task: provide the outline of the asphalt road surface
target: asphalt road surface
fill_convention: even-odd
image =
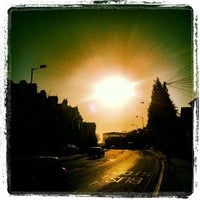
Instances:
[[[107,195],[116,196],[152,196],[155,190],[159,190],[159,180],[160,176],[161,166],[159,159],[150,151],[143,151],[121,150],[109,150],[105,152],[105,157],[96,159],[89,159],[89,157],[85,157],[75,160],[67,161],[63,160],[62,163],[68,170],[68,178],[67,176],[68,183],[66,186],[66,193],[70,194],[83,195],[81,194],[103,196]]]

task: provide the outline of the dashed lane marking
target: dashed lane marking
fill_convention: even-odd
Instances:
[[[98,183],[98,181],[95,181],[91,183],[88,185],[92,185]]]
[[[86,167],[82,167],[78,168],[75,168],[71,170],[68,171],[68,173],[72,173],[83,169]]]
[[[89,163],[85,166],[92,166],[97,165],[103,162],[104,161],[95,161],[90,163]]]

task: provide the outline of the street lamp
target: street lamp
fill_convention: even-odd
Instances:
[[[144,130],[144,117],[141,117],[142,121],[143,128]]]
[[[142,124],[144,130],[144,117],[143,116],[138,116],[137,114],[136,118],[140,118],[139,117],[142,119]],[[141,101],[140,104],[145,104],[145,102],[143,101]]]
[[[142,124],[144,129],[144,117],[143,116],[139,118],[143,119],[142,120]],[[136,116],[137,119],[139,116]]]
[[[40,67],[34,68],[31,69],[31,83],[32,85],[33,77],[33,71],[35,70],[42,69],[48,67],[45,65],[40,65]]]

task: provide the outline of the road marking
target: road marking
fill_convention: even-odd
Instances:
[[[94,161],[92,162],[87,164],[86,166],[92,166],[97,165],[103,162],[104,161]]]
[[[116,183],[119,183],[122,179],[123,181],[124,177],[120,177],[117,181],[116,179]]]
[[[107,175],[106,175],[102,178],[104,179],[109,176]]]
[[[136,184],[136,185],[141,183],[143,179],[142,177],[133,177],[129,183]]]
[[[158,181],[155,188],[153,195],[153,197],[157,197],[159,192],[163,177],[164,173],[164,162],[165,161],[161,160],[161,166],[162,164],[161,170]]]
[[[99,181],[95,181],[91,183],[88,185],[92,185],[97,183]]]
[[[136,185],[141,183],[143,179],[142,177],[128,177],[128,179],[124,182],[127,183],[136,184]]]
[[[131,170],[127,171],[122,175],[126,176],[129,176],[133,174],[133,171],[129,171]]]
[[[147,181],[147,182],[143,189],[143,192],[146,192],[147,190],[147,189],[154,178],[157,173],[159,169],[159,163],[157,158],[155,156],[154,158],[155,162],[155,166],[154,170],[151,175]]]
[[[85,168],[86,167],[81,167],[79,168],[75,168],[71,170],[70,170],[66,173],[70,173],[78,171]]]
[[[112,181],[116,183],[118,183],[126,177],[118,177],[116,178],[111,178]]]
[[[121,175],[126,176],[131,176],[129,175],[135,176],[144,177],[152,175],[151,174],[151,172],[143,171],[130,171],[130,170]]]
[[[150,172],[146,172],[144,171],[141,176],[150,176],[152,174]]]
[[[103,182],[108,183],[109,182],[109,178],[108,175],[105,175],[102,179]],[[108,177],[108,178],[107,179],[107,177]]]
[[[110,179],[113,183],[117,183],[122,182],[132,184],[136,184],[136,185],[141,183],[144,179],[146,177],[150,176],[151,173],[150,172],[142,171],[135,171],[137,172],[131,171],[130,170],[126,172],[115,178],[110,178]]]
[[[131,179],[129,176],[125,182],[126,183],[130,183]]]

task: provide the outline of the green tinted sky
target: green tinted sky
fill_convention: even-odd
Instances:
[[[72,9],[62,7],[54,9],[52,8],[38,9],[40,8],[11,9],[9,13],[9,55],[8,59],[9,65],[9,77],[15,82],[22,80],[26,80],[30,83],[30,75],[31,69],[45,63],[48,67],[45,69],[34,71],[34,80],[38,85],[38,91],[45,89],[47,94],[59,96],[60,103],[63,98],[67,98],[70,105],[79,107],[80,112],[85,121],[94,121],[97,125],[97,132],[131,130],[131,123],[138,123],[139,127],[142,123],[135,118],[136,115],[144,116],[147,121],[147,109],[150,102],[153,81],[158,77],[163,81],[175,81],[183,78],[187,83],[186,87],[182,81],[179,85],[179,91],[176,86],[169,88],[170,95],[177,107],[188,106],[188,102],[192,100],[191,90],[187,84],[191,81],[192,75],[192,8],[164,8],[148,7],[110,8],[106,7],[102,8],[89,8]],[[133,99],[132,103],[118,110],[110,111],[102,107],[94,100],[87,100],[92,91],[91,86],[95,84],[105,76],[113,75],[117,74],[137,83],[137,98]],[[97,107],[95,112],[90,111],[90,105]],[[139,104],[140,100],[145,101],[144,105]]]

